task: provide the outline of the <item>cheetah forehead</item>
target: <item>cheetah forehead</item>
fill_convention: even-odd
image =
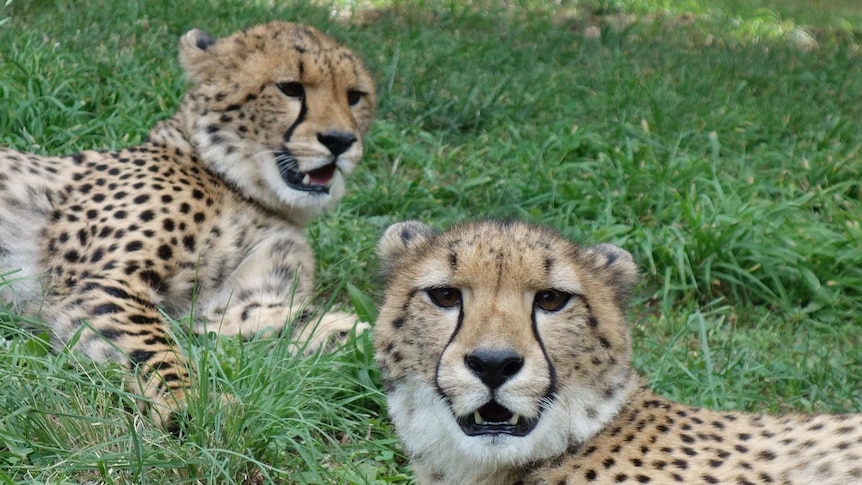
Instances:
[[[590,248],[580,246],[548,228],[519,221],[477,221],[456,226],[438,235],[425,229],[408,232],[412,226],[394,225],[381,240],[379,251],[390,280],[407,279],[416,287],[451,286],[492,287],[508,286],[528,290],[535,290],[551,287],[579,294],[588,291],[587,287],[606,286],[621,297],[627,294],[637,279],[637,268],[630,253],[610,244],[603,244]]]
[[[295,81],[326,84],[337,83],[373,95],[373,80],[362,62],[352,50],[312,27],[280,21],[275,21],[247,28],[220,39],[214,39],[198,29],[191,30],[180,39],[180,59],[189,78],[197,84],[214,79],[221,79],[228,72],[232,81],[244,81],[235,77],[241,72],[248,82],[283,82]]]

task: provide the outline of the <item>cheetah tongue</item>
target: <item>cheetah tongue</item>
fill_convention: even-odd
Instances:
[[[332,163],[306,173],[303,182],[306,185],[313,185],[328,186],[332,179],[336,168],[335,164]]]

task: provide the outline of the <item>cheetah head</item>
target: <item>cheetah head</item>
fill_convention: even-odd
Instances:
[[[504,466],[521,465],[560,454],[596,434],[617,412],[636,382],[630,366],[630,337],[623,313],[624,302],[637,277],[637,268],[629,252],[606,243],[590,248],[580,247],[548,229],[520,222],[478,222],[461,225],[439,234],[421,223],[410,221],[390,226],[377,247],[387,283],[375,331],[376,359],[382,373],[394,425],[415,466],[424,467],[436,475],[462,467],[461,473],[474,474]]]
[[[180,38],[180,59],[187,77],[193,85],[181,109],[187,132],[210,170],[222,177],[246,197],[302,223],[330,208],[342,198],[344,191],[344,177],[351,173],[363,154],[362,137],[370,127],[376,106],[375,90],[372,78],[358,57],[350,50],[313,28],[278,21],[252,27],[221,39],[215,39],[195,28]]]

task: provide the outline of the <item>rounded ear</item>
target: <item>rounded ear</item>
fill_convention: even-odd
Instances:
[[[621,304],[627,300],[629,294],[639,278],[639,270],[631,254],[626,250],[611,244],[603,243],[586,249],[586,254],[591,258],[593,267],[597,273],[605,276],[607,282],[615,291],[617,300]]]
[[[414,247],[426,241],[435,234],[433,229],[421,222],[417,221],[404,221],[392,225],[388,227],[378,242],[377,250],[377,254],[381,261],[382,265],[387,273],[392,262],[407,250]]]
[[[179,42],[179,58],[188,79],[195,83],[200,82],[203,73],[211,63],[214,56],[210,49],[217,41],[204,31],[197,29],[192,29],[180,37]]]

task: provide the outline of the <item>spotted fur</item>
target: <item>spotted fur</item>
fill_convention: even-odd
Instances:
[[[623,308],[639,272],[629,252],[605,243],[591,248],[579,246],[549,229],[518,222],[469,222],[439,234],[417,221],[392,225],[381,239],[378,251],[388,281],[375,330],[376,358],[388,396],[389,412],[421,485],[590,484],[731,484],[836,485],[862,482],[862,414],[772,416],[713,411],[671,402],[649,391],[631,367],[631,336]]]
[[[128,387],[151,403],[155,421],[170,427],[169,414],[182,408],[190,378],[188,367],[176,349],[161,311],[178,318],[192,314],[196,331],[245,336],[286,332],[314,349],[333,336],[340,337],[356,323],[353,315],[332,313],[314,319],[308,301],[313,289],[314,255],[301,229],[309,220],[333,206],[343,196],[344,180],[362,157],[362,137],[372,121],[376,101],[372,79],[355,53],[311,27],[272,21],[217,40],[196,29],[179,39],[180,60],[191,86],[173,117],[154,126],[144,144],[114,152],[89,151],[69,156],[45,157],[0,148],[0,265],[5,283],[0,297],[17,311],[44,318],[53,330],[56,346],[76,341],[76,348],[97,361],[126,362],[132,369]]]

